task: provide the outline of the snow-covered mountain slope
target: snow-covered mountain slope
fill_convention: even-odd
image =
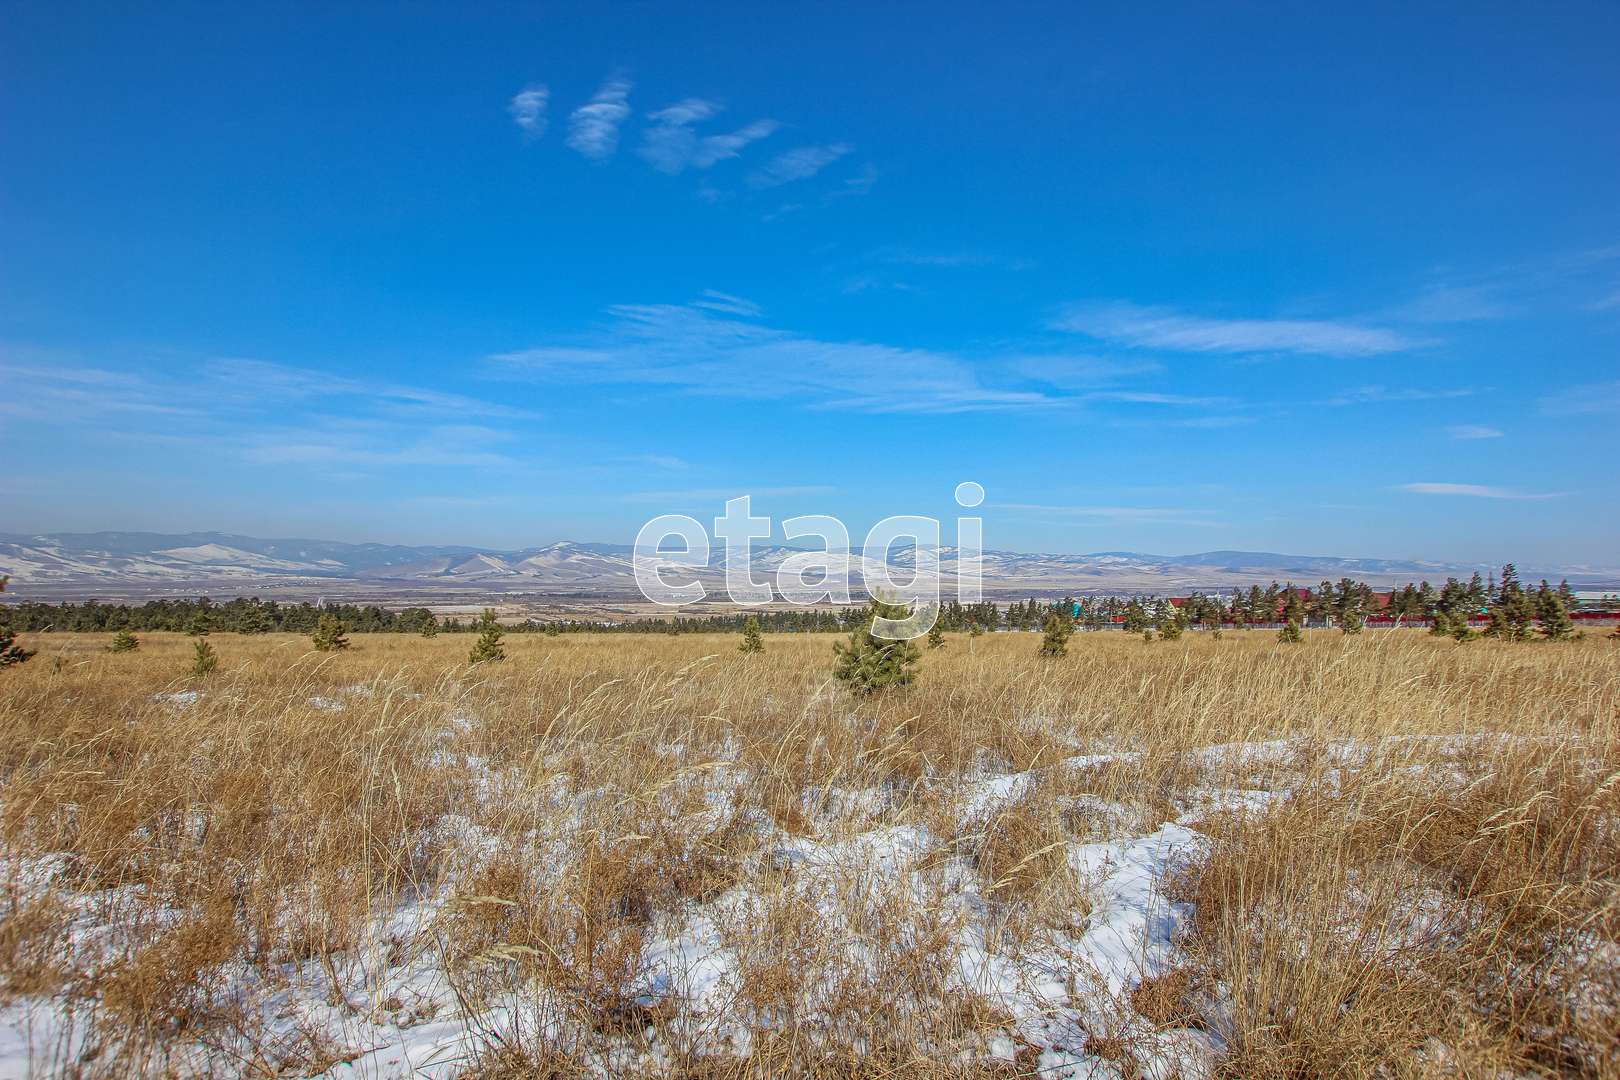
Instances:
[[[420,547],[297,539],[264,539],[221,533],[172,534],[109,532],[85,534],[0,534],[0,572],[11,575],[15,595],[46,590],[55,595],[76,586],[108,593],[121,587],[184,591],[212,587],[215,591],[313,579],[348,580],[378,589],[456,587],[544,592],[564,589],[630,593],[636,588],[630,546],[566,541],[504,553],[456,546]],[[1486,565],[1303,556],[1227,550],[1175,557],[1119,551],[1082,555],[993,551],[985,551],[979,563],[986,588],[996,591],[1028,590],[1032,593],[1142,592],[1179,593],[1195,588],[1225,590],[1278,580],[1304,585],[1345,575],[1380,586],[1427,579],[1434,583],[1500,568]],[[1566,578],[1581,588],[1620,588],[1620,569],[1591,566],[1519,566],[1522,578]],[[694,569],[669,563],[665,568],[671,582],[697,579],[716,595],[724,588],[725,548],[712,543],[708,566]],[[772,578],[785,560],[802,549],[762,543],[752,549],[751,566],[756,582]],[[915,561],[912,549],[896,547],[888,559],[897,579],[904,581]],[[954,583],[963,553],[947,546],[940,551],[940,570],[948,584]],[[858,554],[850,558],[856,589],[864,572],[877,569]]]

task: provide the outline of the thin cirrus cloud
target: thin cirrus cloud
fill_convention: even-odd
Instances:
[[[553,382],[633,384],[722,397],[803,401],[810,406],[873,412],[949,413],[1062,406],[1067,400],[1038,392],[989,386],[974,365],[947,353],[861,342],[828,342],[723,315],[755,316],[759,309],[749,301],[711,291],[693,305],[621,305],[608,309],[612,321],[598,330],[559,343],[491,357],[510,375]]]
[[[1459,440],[1474,440],[1501,437],[1504,432],[1487,426],[1470,424],[1450,426],[1446,429],[1447,433],[1451,438]]]
[[[510,430],[469,420],[505,421],[534,419],[531,412],[439,391],[399,384],[372,384],[324,372],[247,359],[213,358],[199,362],[197,370],[174,370],[140,374],[80,367],[59,358],[48,367],[33,367],[20,378],[8,378],[7,403],[21,390],[32,411],[5,409],[14,424],[46,423],[58,428],[69,417],[96,437],[178,448],[216,458],[237,458],[263,465],[404,467],[424,465],[510,467],[512,459],[480,448],[513,437]]]
[[[692,125],[710,119],[724,109],[721,105],[698,98],[691,98],[671,107],[648,115],[657,124],[644,132],[644,145],[636,151],[656,169],[670,175],[676,175],[688,168],[707,169],[718,161],[737,156],[742,148],[773,133],[779,126],[775,120],[766,119],[758,120],[730,134],[700,137],[692,130]]]
[[[1539,411],[1549,415],[1567,415],[1620,413],[1620,381],[1573,387],[1559,394],[1540,398],[1538,402]]]
[[[548,122],[544,115],[549,101],[549,88],[543,84],[531,84],[512,98],[506,109],[527,138],[532,139],[541,137],[547,129]]]
[[[1402,484],[1400,490],[1421,494],[1479,497],[1498,499],[1536,499],[1557,497],[1566,493],[1521,493],[1508,488],[1478,485],[1449,483],[1425,483]]]
[[[633,84],[626,75],[618,74],[606,81],[589,102],[573,111],[569,118],[569,133],[564,143],[589,160],[604,160],[614,154],[618,146],[619,127],[631,112],[627,99]]]
[[[998,503],[991,505],[997,509],[1021,511],[1070,517],[1097,519],[1097,523],[1173,524],[1207,526],[1218,526],[1217,522],[1210,519],[1217,511],[1180,508],[1148,508],[1097,506],[1060,506],[1036,504]]]
[[[763,313],[761,307],[752,301],[710,289],[704,289],[703,298],[691,303],[692,307],[755,318]]]
[[[1051,323],[1053,328],[1075,332],[1130,347],[1144,347],[1183,352],[1244,353],[1287,352],[1338,357],[1362,357],[1412,349],[1422,344],[1385,329],[1336,321],[1263,319],[1219,320],[1181,314],[1168,308],[1119,303],[1070,307]]]
[[[752,188],[761,189],[777,186],[816,175],[820,170],[854,149],[848,144],[839,143],[829,146],[815,145],[795,148],[780,155],[760,169],[748,174],[744,181]]]

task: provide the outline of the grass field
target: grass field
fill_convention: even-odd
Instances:
[[[149,633],[135,654],[105,654],[106,637],[28,636],[34,660],[0,672],[0,1076],[863,1076],[1620,1077],[1620,643],[1462,644],[1405,631],[1312,632],[1297,646],[1258,630],[1151,643],[1119,633],[1076,635],[1065,658],[1038,658],[1039,634],[959,635],[925,658],[917,686],[857,699],[830,682],[832,636],[767,635],[765,655],[740,656],[735,636],[577,635],[508,637],[506,661],[467,668],[471,636],[356,636],[345,653],[311,653],[307,638],[212,636],[219,671],[187,678],[193,639]]]

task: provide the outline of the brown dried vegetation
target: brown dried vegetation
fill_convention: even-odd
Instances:
[[[272,1035],[262,1016],[267,994],[313,986],[337,1015],[419,1017],[446,1008],[475,1019],[514,1001],[548,1023],[488,1037],[468,1076],[977,1076],[1034,1074],[1033,1051],[999,1064],[981,1053],[1013,1018],[951,980],[966,929],[1013,955],[1082,930],[1093,901],[1067,863],[1068,846],[1150,831],[1182,814],[1211,839],[1207,852],[1176,870],[1165,898],[1186,911],[1185,967],[1142,980],[1128,1001],[1149,1031],[1205,1024],[1225,1042],[1228,1075],[1273,1078],[1543,1075],[1620,1078],[1620,649],[1606,641],[1458,646],[1414,631],[1316,635],[1286,648],[1260,632],[1147,647],[1125,634],[1077,635],[1061,662],[1036,661],[1028,638],[1001,634],[930,654],[915,687],[856,699],[829,686],[830,637],[777,635],[764,655],[738,657],[733,638],[630,636],[509,637],[506,663],[467,669],[458,639],[370,635],[340,654],[310,654],[306,639],[214,635],[219,671],[187,679],[187,638],[147,634],[138,653],[103,654],[104,637],[31,636],[43,660],[0,675],[0,1005],[51,1001],[74,1016],[74,1037],[52,1051],[74,1076],[313,1075],[357,1053],[313,1024]],[[747,1019],[752,1041],[725,1054],[679,985],[651,994],[650,941],[702,912],[732,956],[732,1013]],[[916,890],[904,894],[860,863],[808,875],[786,853],[790,841],[850,841],[878,827],[924,826],[937,847],[916,857]],[[413,963],[436,966],[454,993],[451,1004],[401,1000],[390,979]],[[1089,1034],[1087,1050],[1129,1071],[1150,1052],[1124,1027]],[[970,807],[965,782],[1027,772],[1013,798]],[[434,917],[415,928],[380,930],[392,915],[432,900]],[[971,879],[979,908],[947,902]]]

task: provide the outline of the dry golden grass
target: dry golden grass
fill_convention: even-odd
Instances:
[[[1127,1075],[1169,1033],[1203,1025],[1226,1048],[1216,1067],[1235,1077],[1620,1075],[1620,649],[1613,641],[1459,645],[1414,631],[1312,632],[1297,646],[1256,630],[1149,644],[1126,634],[1077,634],[1063,660],[1037,657],[1040,634],[954,635],[913,688],[856,699],[831,684],[831,636],[771,635],[762,656],[740,656],[735,637],[632,635],[509,636],[506,662],[466,667],[470,637],[355,636],[345,653],[311,653],[306,638],[213,636],[219,671],[186,678],[193,639],[152,633],[135,654],[104,654],[107,637],[28,636],[37,658],[0,674],[0,1005],[53,1009],[73,1025],[41,1059],[72,1075],[315,1075],[362,1052],[362,1023],[416,1024],[455,1017],[484,1034],[468,1075],[1015,1075],[1034,1067],[1034,1048],[997,1064],[984,1050],[1018,1026],[1004,1004],[955,980],[965,939],[1011,961],[1045,955],[1083,934],[1095,898],[1068,860],[1074,846],[1148,833],[1179,817],[1210,840],[1168,879],[1165,902],[1189,905],[1176,968],[1125,989],[1118,1021],[1084,1034],[1090,1050]],[[673,982],[655,991],[652,946],[703,926],[729,958],[723,1016]],[[909,828],[930,841],[894,875],[854,859],[808,872],[793,860],[794,843],[852,852],[869,837]],[[430,1001],[401,980],[423,967],[438,972],[447,993]],[[1026,773],[1009,799],[974,799],[976,782]]]

